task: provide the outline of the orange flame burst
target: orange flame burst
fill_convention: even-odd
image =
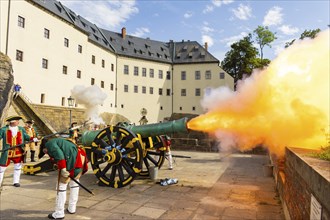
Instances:
[[[317,38],[299,41],[284,51],[265,69],[256,71],[248,78],[239,82],[236,93],[226,88],[219,88],[214,90],[202,100],[203,108],[209,109],[207,113],[193,119],[188,122],[189,129],[213,133],[219,140],[222,147],[234,147],[244,151],[251,149],[260,144],[267,147],[273,153],[282,156],[286,146],[317,149],[327,144],[326,136],[329,132],[329,103],[330,97],[329,82],[329,62],[330,58],[329,51],[329,30],[320,33]]]

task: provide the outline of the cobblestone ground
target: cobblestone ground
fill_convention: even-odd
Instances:
[[[227,220],[250,219],[284,219],[281,204],[276,192],[274,178],[265,176],[263,172],[263,165],[267,163],[268,159],[265,155],[233,154],[172,151],[176,155],[192,156],[189,158],[175,158],[173,170],[168,170],[166,162],[158,172],[158,179],[171,178],[178,178],[178,184],[162,186],[157,182],[147,179],[137,178],[127,187],[116,189],[98,186],[97,180],[91,169],[81,179],[81,183],[94,192],[94,196],[81,189],[76,215],[66,214],[65,219],[207,219],[223,219]],[[57,178],[57,172],[44,173],[33,176],[21,174],[21,187],[17,188],[12,186],[12,178],[13,164],[11,164],[6,171],[0,198],[0,219],[46,219],[48,214],[53,212],[56,193],[55,189]]]

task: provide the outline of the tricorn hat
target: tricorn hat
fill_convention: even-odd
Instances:
[[[15,120],[19,120],[23,118],[20,116],[11,116],[7,118],[6,121],[6,122],[10,122]]]
[[[30,120],[26,120],[28,121],[26,121],[24,122],[28,124],[32,124],[34,123]]]

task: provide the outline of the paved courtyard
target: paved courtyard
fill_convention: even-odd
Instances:
[[[176,185],[163,186],[149,179],[136,179],[127,187],[117,189],[97,186],[97,179],[94,175],[91,168],[81,179],[81,183],[94,192],[94,196],[81,189],[76,215],[66,214],[65,219],[203,219],[207,220],[216,219],[234,220],[243,219],[284,219],[283,212],[280,201],[276,192],[274,178],[265,176],[263,172],[263,165],[268,163],[267,156],[261,155],[218,153],[189,152],[182,151],[172,151],[176,155],[192,156],[189,158],[174,158],[174,170],[167,170],[167,160],[158,173],[158,179],[171,178],[176,178],[180,181]],[[57,180],[57,172],[44,173],[33,176],[21,174],[21,188],[12,187],[12,178],[13,164],[11,164],[6,171],[0,198],[0,219],[47,219],[47,215],[53,211],[56,193],[55,188]]]

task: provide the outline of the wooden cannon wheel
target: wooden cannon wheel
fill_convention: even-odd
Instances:
[[[92,144],[90,159],[92,168],[96,176],[99,180],[99,185],[112,187],[115,188],[120,188],[130,184],[141,171],[143,160],[143,153],[140,141],[135,134],[126,129],[121,127],[112,126],[101,130],[94,140]]]
[[[151,166],[155,166],[159,169],[161,168],[165,160],[166,148],[163,146],[165,146],[164,142],[160,136],[156,136],[152,137],[144,138],[142,140],[145,145],[145,146],[143,150],[143,162],[142,171],[140,172],[140,176],[149,176],[149,167]]]

